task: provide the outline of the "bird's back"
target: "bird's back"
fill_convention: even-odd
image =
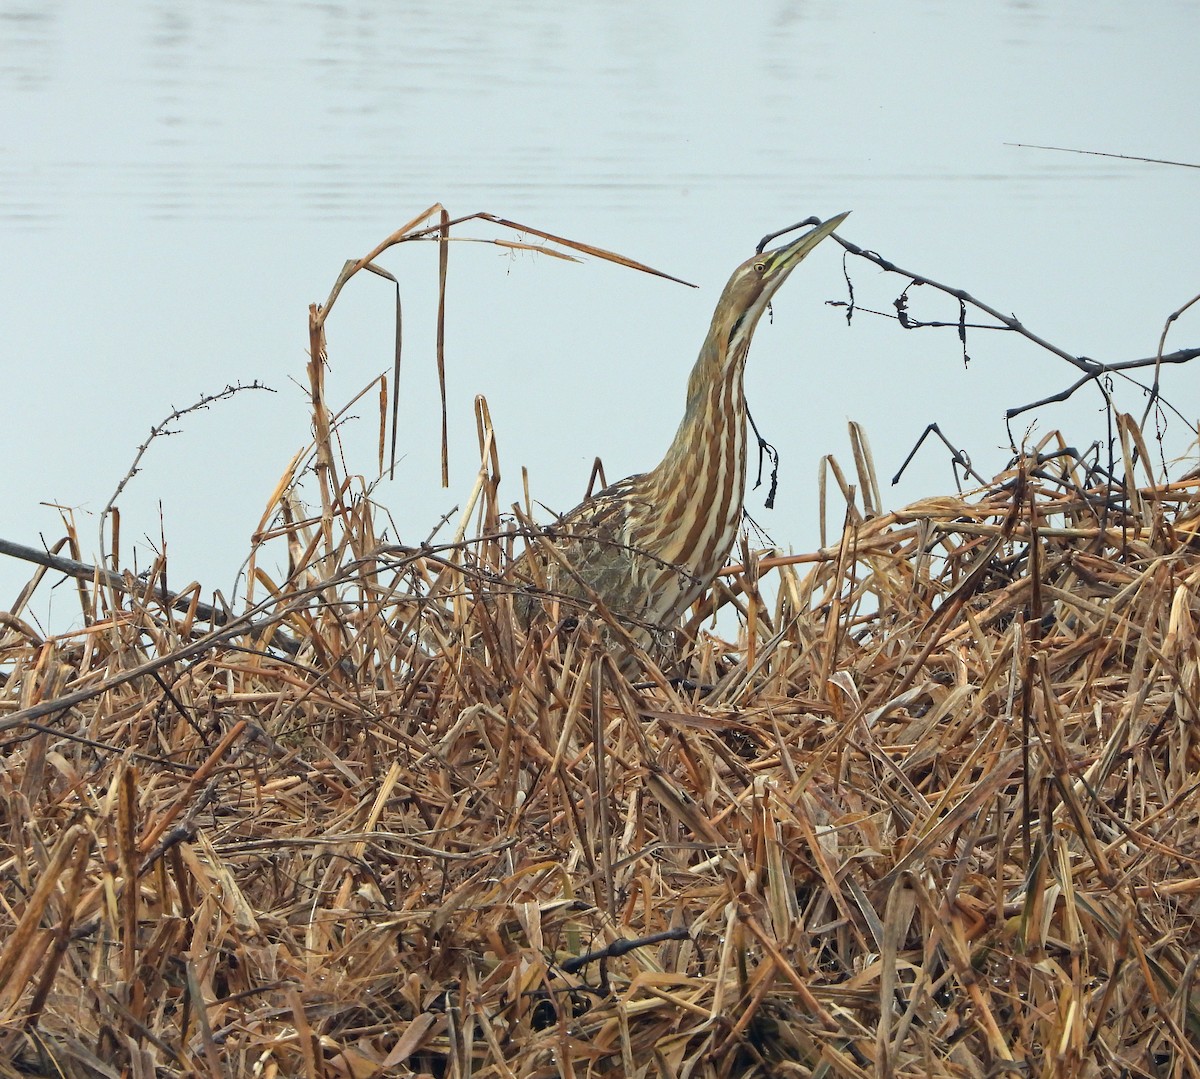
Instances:
[[[702,592],[707,582],[686,566],[669,562],[653,552],[656,546],[647,534],[647,522],[661,523],[661,506],[655,505],[646,474],[638,474],[610,485],[562,516],[540,537],[535,537],[516,567],[516,580],[570,602],[576,611],[600,599],[609,613],[616,618],[638,639],[676,621],[689,604]]]

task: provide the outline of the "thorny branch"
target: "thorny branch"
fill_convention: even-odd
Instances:
[[[172,410],[168,416],[152,428],[146,440],[138,447],[130,467],[122,478],[100,514],[99,551],[105,551],[104,531],[106,523],[118,499],[140,468],[141,461],[155,438],[178,434],[178,429],[172,426],[192,413],[208,409],[212,404],[229,399],[241,392],[251,390],[264,390],[274,394],[273,389],[256,380],[249,384],[228,385],[222,390],[204,395],[188,407]]]

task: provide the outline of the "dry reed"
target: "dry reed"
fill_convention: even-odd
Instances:
[[[1130,489],[1096,484],[1077,467],[1025,458],[983,490],[882,514],[850,508],[839,539],[803,560],[747,556],[720,587],[743,613],[740,641],[721,642],[700,623],[661,666],[648,659],[633,682],[612,662],[594,614],[555,607],[526,634],[511,617],[508,566],[516,531],[499,517],[494,440],[480,408],[482,464],[471,520],[485,539],[407,548],[379,541],[372,502],[338,478],[326,442],[320,514],[299,520],[289,473],[274,496],[282,523],[264,538],[289,545],[291,573],[278,583],[255,563],[247,612],[210,624],[137,588],[83,587],[87,628],[44,639],[14,612],[0,617],[0,1070],[4,1075],[469,1076],[1147,1076],[1200,1074],[1198,752],[1200,478]],[[320,362],[310,368],[315,414],[325,416]],[[858,457],[859,489],[874,489],[866,453]]]

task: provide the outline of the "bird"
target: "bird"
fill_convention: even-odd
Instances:
[[[515,606],[519,619],[528,626],[538,605],[537,594],[569,600],[582,607],[598,603],[620,622],[632,642],[645,647],[670,628],[709,586],[728,558],[741,524],[746,478],[748,439],[743,377],[750,344],[762,315],[794,268],[849,215],[845,212],[820,223],[801,236],[769,251],[762,248],[781,233],[770,234],[730,277],[716,305],[706,337],[689,376],[684,414],[663,459],[654,467],[606,487],[557,519],[516,561],[514,578],[527,587]]]

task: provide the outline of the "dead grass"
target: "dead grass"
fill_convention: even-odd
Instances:
[[[1011,1061],[1035,1075],[1195,1074],[1198,859],[1196,557],[1200,480],[1125,495],[1036,478],[1024,465],[972,499],[944,498],[857,522],[805,573],[782,566],[774,606],[745,595],[755,634],[731,650],[703,634],[686,657],[691,681],[625,680],[588,628],[536,627],[530,637],[473,597],[493,574],[474,546],[412,551],[375,543],[366,500],[335,512],[342,540],[272,591],[254,632],[239,621],[198,637],[185,616],[147,602],[108,608],[86,631],[47,641],[10,619],[2,641],[4,923],[0,932],[0,1004],[9,1070],[44,1055],[44,1074],[380,1075],[407,1069],[433,1074],[999,1075]],[[295,654],[260,644],[277,623],[296,640]]]
[[[587,613],[566,610],[525,634],[511,617],[503,579],[515,533],[500,526],[493,443],[481,408],[482,468],[474,502],[458,529],[488,538],[407,549],[379,541],[372,502],[337,477],[328,443],[317,454],[322,510],[300,520],[290,471],[275,494],[280,524],[262,539],[289,546],[291,574],[274,582],[254,557],[247,611],[214,626],[135,587],[81,587],[86,629],[44,639],[15,613],[0,616],[0,1072],[54,1076],[731,1076],[1187,1076],[1200,1074],[1196,971],[1200,951],[1198,617],[1200,478],[1135,490],[1095,484],[1074,467],[1026,460],[969,498],[940,497],[891,514],[850,511],[837,542],[800,560],[750,558],[725,579],[744,615],[741,640],[727,645],[700,629],[664,670],[649,662],[633,683],[616,669]],[[321,366],[310,367],[314,408],[324,416]]]

